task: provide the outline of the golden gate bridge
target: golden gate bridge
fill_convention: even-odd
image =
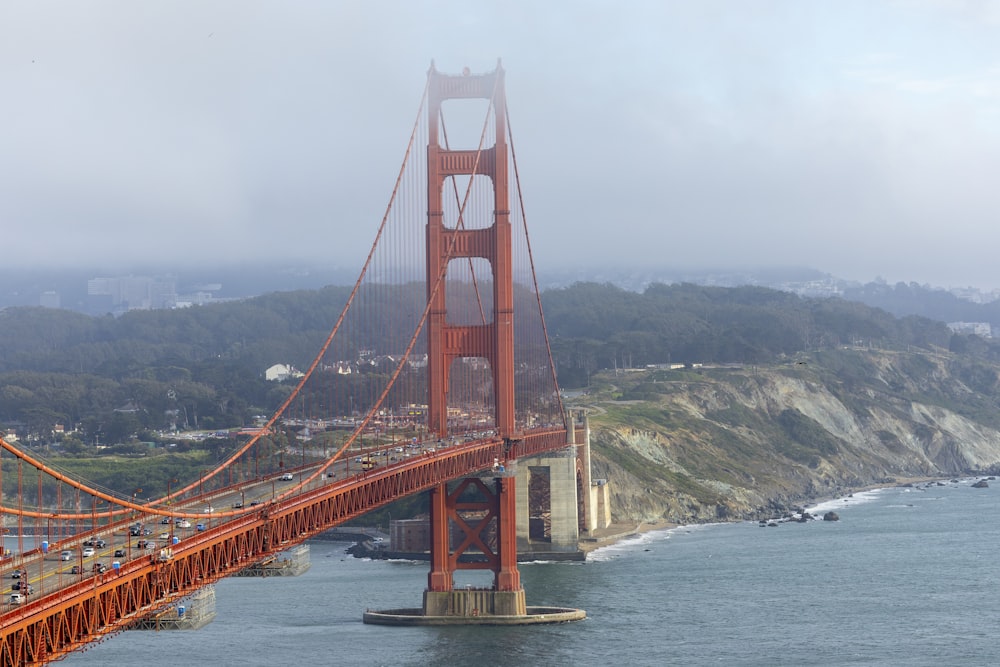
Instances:
[[[488,73],[443,74],[432,65],[398,174],[357,280],[329,327],[329,332],[273,414],[252,429],[217,466],[153,498],[139,498],[139,490],[111,490],[73,476],[11,442],[0,439],[0,484],[4,525],[17,536],[18,547],[1,562],[5,582],[16,573],[26,594],[14,596],[1,607],[0,666],[44,664],[129,627],[215,581],[257,564],[332,527],[417,492],[430,491],[430,568],[422,615],[474,615],[519,618],[529,615],[517,567],[515,461],[580,442],[560,399],[540,301],[505,96],[503,68]],[[494,581],[471,603],[455,600],[453,574],[458,568],[491,571]],[[363,224],[355,220],[335,220],[336,225]],[[155,526],[152,536],[138,527]]]

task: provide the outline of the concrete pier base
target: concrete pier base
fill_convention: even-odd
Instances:
[[[369,610],[364,613],[363,622],[367,624],[396,625],[524,625],[544,623],[559,623],[580,620],[586,618],[586,612],[578,609],[554,607],[526,607],[524,591],[497,591],[490,589],[467,588],[444,592],[424,591],[424,605],[422,609],[410,608],[375,611]]]
[[[142,619],[130,629],[139,630],[197,630],[212,621],[216,615],[216,602],[214,586],[207,586],[183,601]]]
[[[297,576],[308,570],[311,566],[310,551],[308,544],[302,544],[240,571],[234,576],[247,577]]]
[[[517,616],[527,614],[524,590],[512,591],[498,591],[490,589],[467,588],[443,592],[425,591],[423,599],[423,615],[430,616],[474,617],[485,616]]]

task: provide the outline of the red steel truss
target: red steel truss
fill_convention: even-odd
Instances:
[[[0,667],[17,667],[50,662],[97,639],[122,630],[139,619],[215,581],[268,558],[323,531],[403,497],[439,486],[443,480],[456,479],[490,469],[497,458],[511,459],[532,455],[566,446],[565,430],[535,431],[515,444],[498,439],[471,442],[409,459],[380,470],[338,482],[271,505],[261,505],[261,511],[231,520],[174,545],[172,559],[159,563],[155,556],[125,562],[117,574],[113,571],[34,599],[3,614],[0,635]]]

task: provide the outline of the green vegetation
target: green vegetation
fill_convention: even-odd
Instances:
[[[917,317],[896,318],[883,311],[840,299],[805,299],[789,293],[757,287],[717,288],[685,284],[668,286],[655,284],[639,295],[613,286],[586,283],[544,293],[543,301],[563,388],[585,385],[592,374],[601,368],[675,364],[770,363],[800,353],[857,345],[876,346],[886,349],[937,348],[947,349],[954,337],[943,323]],[[995,353],[996,345],[987,348]]]
[[[801,412],[788,410],[773,415],[737,401],[703,406],[708,422],[679,405],[680,400],[714,385],[748,396],[762,389],[755,370],[804,380],[825,390],[854,412],[863,413],[871,400],[881,400],[885,412],[902,411],[893,401],[915,401],[944,408],[984,424],[1000,427],[1000,345],[974,336],[953,335],[944,324],[920,317],[897,318],[881,310],[839,299],[810,299],[760,287],[720,288],[691,285],[654,285],[638,294],[609,285],[582,283],[541,295],[561,387],[588,387],[588,400],[602,404],[602,422],[676,434],[711,446],[681,448],[684,474],[623,449],[607,456],[639,478],[664,480],[706,501],[714,495],[694,478],[706,477],[733,484],[779,476],[759,462],[779,459],[814,468],[844,455],[843,443]],[[289,393],[289,386],[264,381],[263,370],[277,362],[305,367],[318,350],[349,292],[341,286],[318,290],[270,294],[245,301],[170,311],[133,311],[119,318],[89,317],[67,311],[17,307],[0,311],[0,426],[17,425],[24,442],[75,473],[123,491],[141,487],[151,496],[165,491],[165,479],[184,479],[184,471],[208,465],[230,446],[225,439],[195,444],[178,441],[178,448],[166,453],[161,428],[224,430],[251,424],[255,414],[270,415]],[[397,353],[410,334],[406,327],[374,322],[350,328],[353,337],[335,341],[332,358],[355,359],[362,347]],[[319,399],[341,402],[375,384],[387,369],[373,368],[365,373],[336,377],[315,390]],[[391,311],[420,315],[404,305],[423,294],[422,285],[369,288]],[[650,371],[601,375],[603,369],[649,367]],[[880,436],[889,450],[905,447],[888,432]],[[744,431],[767,439],[767,450],[749,441]],[[335,402],[331,411],[347,414],[351,407]],[[529,305],[532,295],[519,290],[518,302]],[[516,335],[533,322],[517,319]],[[54,433],[55,424],[64,424],[71,433]],[[4,490],[15,477],[4,470]]]
[[[77,479],[93,480],[102,488],[142,499],[166,496],[168,481],[174,490],[191,482],[197,481],[200,471],[214,468],[214,457],[206,450],[193,450],[182,454],[160,451],[141,458],[112,455],[81,457],[61,457],[45,461],[60,472]],[[10,497],[17,497],[18,474],[17,461],[3,460],[3,492]],[[64,498],[70,498],[77,492],[69,486],[61,485],[48,476],[43,476],[43,498],[50,502],[59,494]],[[22,488],[30,490],[29,495],[36,493],[38,481],[37,471],[33,467],[24,465],[21,471]],[[85,502],[91,502],[88,495]]]

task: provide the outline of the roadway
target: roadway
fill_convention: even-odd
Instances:
[[[212,528],[214,512],[252,511],[299,484],[301,480],[316,471],[320,464],[311,464],[243,483],[236,487],[208,493],[189,499],[181,499],[170,516],[147,514],[135,516],[49,544],[47,553],[34,549],[21,557],[6,558],[0,566],[1,609],[12,609],[11,593],[19,592],[12,587],[26,581],[34,591],[28,597],[49,594],[89,578],[114,574],[115,564],[122,566],[133,559],[154,556],[197,533]],[[369,458],[379,469],[447,445],[447,440],[420,443],[397,444],[361,453],[356,452],[330,466],[325,473],[303,487],[302,492],[313,490],[362,472],[362,459]],[[105,546],[93,546],[93,554],[84,556],[85,542],[102,540]],[[131,534],[131,528],[138,524],[140,528],[138,536]]]

